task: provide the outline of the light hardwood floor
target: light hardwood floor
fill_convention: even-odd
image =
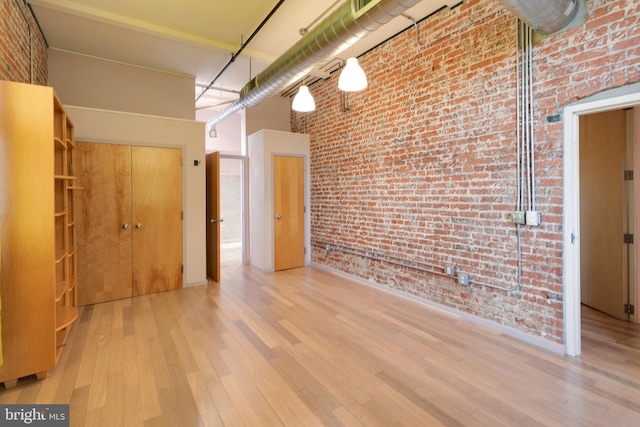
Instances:
[[[615,321],[590,310],[584,311],[583,356],[576,358],[558,356],[445,313],[312,267],[265,274],[246,266],[224,270],[223,282],[102,304],[82,308],[57,368],[43,381],[27,378],[20,380],[16,388],[0,391],[0,403],[70,403],[71,425],[80,426],[364,426],[640,426],[640,332],[637,325]]]

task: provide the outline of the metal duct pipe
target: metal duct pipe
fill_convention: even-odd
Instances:
[[[272,95],[296,82],[306,74],[318,63],[327,62],[371,32],[377,29],[419,2],[421,0],[374,0],[367,2],[360,0],[348,0],[337,9],[265,69],[244,86],[237,101],[219,113],[208,125],[215,124],[242,108],[255,106]]]
[[[542,34],[551,34],[556,32],[567,26],[574,18],[578,10],[578,0],[498,0],[504,7],[531,27],[535,31]]]

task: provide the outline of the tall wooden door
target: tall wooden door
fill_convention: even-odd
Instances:
[[[78,283],[78,305],[87,305],[182,287],[182,183],[181,150],[171,149],[77,142],[76,167],[79,184],[86,189],[77,193]]]
[[[176,149],[133,146],[132,151],[132,217],[133,228],[132,232],[133,268],[133,292],[134,296],[181,288],[183,283],[182,239],[182,167],[181,150]]]
[[[622,238],[627,231],[628,216],[628,205],[623,172],[626,168],[626,113],[622,110],[617,110],[580,117],[580,204],[581,302],[618,318],[627,320],[624,307],[628,290],[626,281],[628,269],[628,247]]]
[[[217,152],[206,155],[206,225],[207,275],[209,279],[216,282],[220,282],[220,224],[223,220],[220,216],[220,153]]]
[[[76,210],[78,245],[78,305],[93,304],[132,296],[131,195],[131,146],[77,142],[76,167],[79,182],[84,187],[84,191],[77,192],[76,199],[78,206]]]
[[[305,260],[305,240],[304,215],[305,211],[304,200],[304,158],[300,157],[280,156],[274,156],[274,267],[276,271],[304,266]]]

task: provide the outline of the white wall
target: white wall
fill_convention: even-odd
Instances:
[[[307,207],[305,217],[305,246],[307,250],[305,257],[305,265],[310,263],[310,217],[309,213],[310,197],[310,140],[309,135],[269,130],[261,130],[248,136],[249,164],[249,200],[250,222],[250,264],[264,271],[274,271],[274,230],[273,223],[274,219],[273,206],[273,156],[278,155],[290,155],[303,157],[305,162],[305,206]]]
[[[205,124],[201,122],[111,111],[64,105],[74,125],[75,137],[77,141],[176,148],[182,149],[184,162],[183,173],[183,205],[184,211],[183,256],[185,271],[184,282],[186,286],[206,283],[206,235],[205,212],[206,207],[205,190]],[[201,160],[200,166],[194,166],[194,160]]]
[[[250,108],[246,108],[246,134],[250,135],[263,129],[267,129],[287,132],[291,131],[291,114],[290,99],[279,96],[272,96],[259,104],[258,106]]]
[[[218,138],[214,140],[208,137],[208,127],[207,131],[206,148],[207,153],[217,151],[222,154],[235,155],[247,155],[246,145],[246,136],[263,129],[267,129],[287,132],[291,131],[290,120],[290,99],[278,96],[273,96],[255,107],[245,108],[233,114],[216,124]],[[219,112],[212,110],[200,110],[196,112],[197,120],[205,122],[215,117]]]
[[[209,129],[211,126],[207,125],[206,132],[206,153],[217,152],[229,155],[245,155],[246,151],[243,150],[243,138],[245,134],[243,130],[245,110],[240,110],[219,123],[216,124],[217,138],[215,139],[209,137]],[[219,112],[208,110],[200,110],[196,112],[196,117],[198,121],[206,122],[216,116]]]
[[[195,77],[158,71],[70,52],[49,49],[49,84],[53,87],[63,103],[95,108],[193,120],[195,116],[194,98]]]

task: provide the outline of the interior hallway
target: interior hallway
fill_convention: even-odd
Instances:
[[[222,269],[237,267],[242,265],[242,249],[241,242],[237,242],[235,243],[228,243],[220,245],[220,264]]]
[[[224,269],[223,282],[83,307],[57,367],[46,380],[22,379],[14,389],[0,391],[0,403],[70,403],[71,426],[306,426],[336,425],[353,426],[476,426],[601,425],[634,426],[640,424],[640,332],[637,325],[619,322],[591,310],[584,310],[583,356],[576,358],[558,356],[437,310],[312,267],[264,274],[248,266]]]

